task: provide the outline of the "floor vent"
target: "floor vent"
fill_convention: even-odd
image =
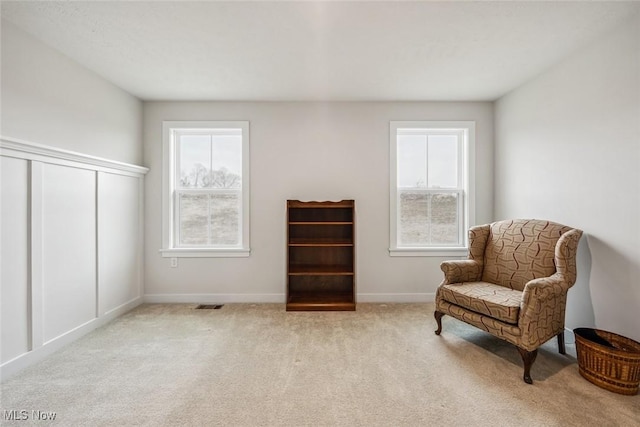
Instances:
[[[217,304],[213,305],[209,304],[210,305],[205,304],[201,304],[197,306],[196,309],[220,309],[225,305],[223,304]]]

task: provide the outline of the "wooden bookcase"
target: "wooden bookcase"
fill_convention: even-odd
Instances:
[[[287,200],[287,311],[314,310],[355,310],[355,277],[354,260],[355,256],[354,233],[354,200],[346,200],[335,202],[306,202]]]

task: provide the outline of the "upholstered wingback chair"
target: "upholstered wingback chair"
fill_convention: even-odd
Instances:
[[[469,230],[469,259],[442,262],[441,267],[445,278],[437,290],[435,316],[437,323],[436,335],[440,335],[442,328],[441,319],[445,314],[477,327],[513,344],[517,347],[524,363],[524,381],[531,385],[530,369],[537,355],[538,347],[557,335],[559,352],[564,355],[564,331],[565,309],[568,289],[576,282],[576,251],[583,231],[552,222],[539,220],[509,220],[474,227]]]

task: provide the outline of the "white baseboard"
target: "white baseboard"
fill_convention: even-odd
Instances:
[[[567,354],[573,356],[571,357],[577,358],[577,355],[575,341],[575,336],[572,329],[566,328],[565,326],[565,349]]]
[[[357,303],[418,303],[433,302],[435,299],[435,293],[357,293]]]
[[[138,297],[110,311],[106,314],[98,318],[92,320],[47,342],[43,345],[34,349],[0,365],[0,381],[5,381],[22,370],[44,359],[60,349],[96,329],[131,310],[142,303],[142,298]]]
[[[201,303],[205,304],[224,303],[280,303],[284,304],[285,300],[285,295],[280,293],[272,294],[148,294],[144,295],[144,303]]]
[[[146,294],[144,297],[144,303],[204,303],[208,304],[219,303],[285,303],[285,294],[274,293],[276,294]],[[356,303],[399,303],[422,302],[433,302],[435,298],[435,293],[359,293],[356,297]]]
[[[566,344],[575,345],[575,336],[573,330],[569,328],[565,327],[565,342]]]

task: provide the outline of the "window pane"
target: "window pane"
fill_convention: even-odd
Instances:
[[[459,239],[457,216],[458,216],[458,194],[452,193],[436,193],[430,195],[431,230],[430,244],[444,244],[446,245],[458,243]]]
[[[200,188],[207,187],[208,185],[211,168],[211,139],[210,135],[179,135],[178,147],[180,163],[177,175],[178,180],[177,184],[178,188]]]
[[[215,194],[211,196],[211,243],[214,245],[240,245],[240,198],[239,194]]]
[[[415,191],[401,191],[400,196],[399,223],[399,244],[410,246],[441,245],[459,244],[458,220],[458,193],[430,193]]]
[[[428,140],[428,184],[429,188],[458,188],[458,135],[429,135]]]
[[[399,229],[399,243],[406,245],[425,245],[429,243],[428,199],[429,195],[423,192],[402,191],[400,194],[400,201],[399,216],[400,220]]]
[[[426,187],[427,181],[427,165],[426,161],[427,155],[427,139],[426,135],[397,135],[397,155],[398,187],[405,188]]]
[[[210,186],[217,188],[241,188],[242,164],[242,135],[214,135],[212,147],[212,173]]]
[[[180,240],[179,244],[191,246],[196,245],[207,245],[208,215],[208,195],[194,195],[180,194],[179,199]]]

